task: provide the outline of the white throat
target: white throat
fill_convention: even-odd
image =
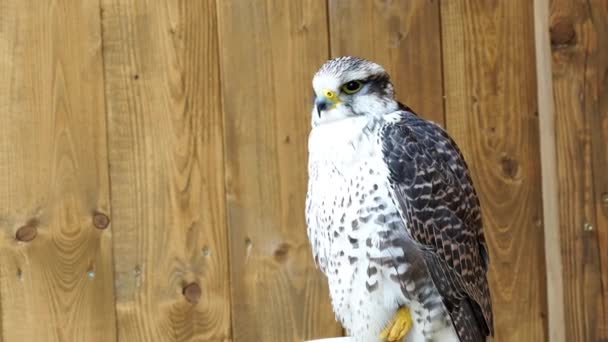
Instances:
[[[361,158],[366,152],[373,153],[371,143],[375,132],[372,130],[379,125],[373,126],[374,119],[366,116],[357,116],[325,123],[312,128],[309,137],[309,151],[311,159],[322,160],[330,160],[346,162],[355,158]]]

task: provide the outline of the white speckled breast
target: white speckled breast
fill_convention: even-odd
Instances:
[[[370,126],[368,117],[358,117],[333,122],[315,127],[309,136],[309,182],[306,207],[306,214],[309,236],[316,262],[328,278],[333,308],[337,318],[350,333],[362,341],[379,341],[378,334],[401,305],[407,305],[411,309],[415,322],[411,333],[406,336],[406,341],[424,341],[431,331],[436,331],[451,325],[447,318],[432,320],[441,324],[430,324],[432,316],[447,316],[441,303],[441,299],[431,282],[417,247],[410,241],[397,210],[391,199],[387,181],[388,171],[382,159],[382,152],[378,134],[379,124]]]

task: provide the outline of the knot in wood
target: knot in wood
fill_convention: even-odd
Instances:
[[[28,242],[36,238],[37,234],[37,227],[39,223],[36,219],[33,219],[29,221],[24,225],[17,229],[15,236],[16,239],[23,242]]]
[[[503,173],[508,177],[512,179],[516,178],[519,169],[517,161],[509,157],[503,157],[501,160],[501,165]]]
[[[277,262],[282,263],[286,261],[290,247],[291,246],[287,243],[281,243],[276,249],[274,252],[274,257]]]
[[[103,229],[107,228],[110,222],[110,220],[108,216],[102,213],[97,212],[93,216],[93,223],[95,227],[99,229]]]
[[[555,19],[554,23],[550,26],[550,38],[552,47],[557,47],[569,45],[573,45],[576,40],[576,34],[575,30],[574,25],[571,18],[561,17]]]
[[[198,303],[200,299],[202,292],[201,288],[200,287],[197,283],[193,282],[184,286],[182,293],[188,302],[194,304]]]

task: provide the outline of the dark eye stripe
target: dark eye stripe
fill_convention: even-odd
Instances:
[[[367,85],[368,89],[367,91],[372,93],[376,93],[386,95],[388,90],[388,85],[390,84],[390,80],[388,74],[384,73],[373,75],[368,77],[364,80]]]
[[[380,73],[382,74],[378,74],[372,75],[360,81],[363,83],[387,83],[389,82],[389,78],[388,74],[384,73]]]

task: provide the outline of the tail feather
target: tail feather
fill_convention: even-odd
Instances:
[[[482,322],[478,322],[479,318],[483,320],[483,316],[478,318],[478,315],[473,307],[474,304],[467,299],[463,299],[461,304],[449,311],[450,313],[454,327],[459,337],[461,342],[482,342],[486,341],[487,333],[481,329],[486,325]]]

